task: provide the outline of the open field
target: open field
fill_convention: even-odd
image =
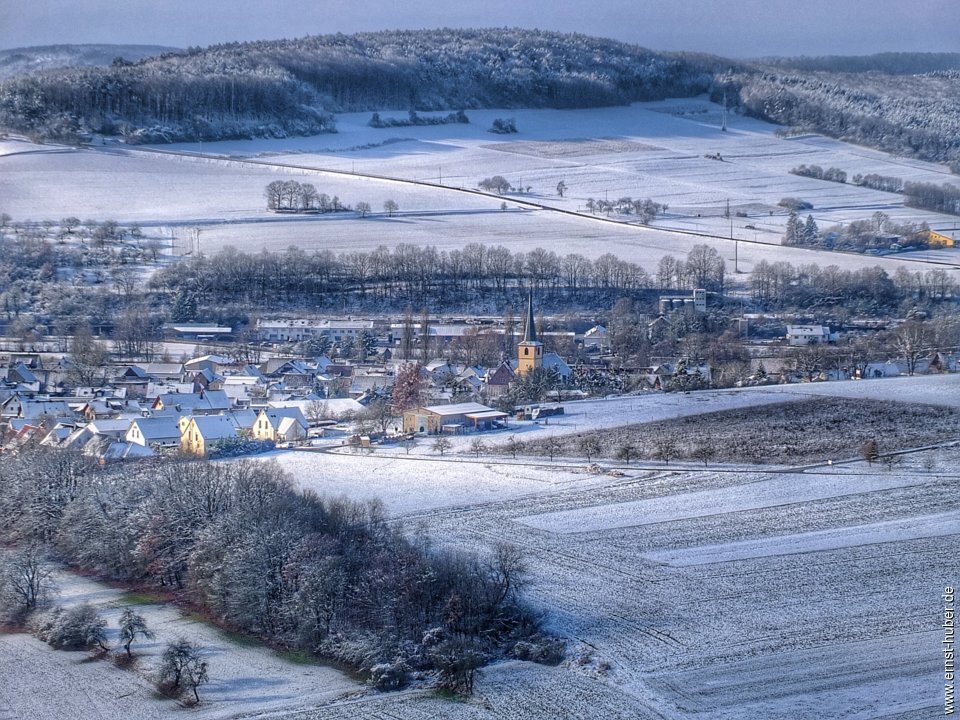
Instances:
[[[518,252],[544,246],[559,253],[578,252],[594,258],[609,251],[652,271],[663,254],[684,255],[700,241],[717,247],[732,269],[734,253],[730,222],[722,216],[728,199],[732,210],[747,213],[733,220],[739,270],[747,271],[760,260],[856,267],[879,265],[891,273],[900,265],[924,269],[926,262],[960,267],[960,249],[877,258],[779,246],[786,215],[776,202],[788,195],[814,202],[814,217],[822,227],[869,217],[879,209],[895,220],[927,221],[932,227],[952,232],[958,219],[903,207],[902,196],[792,175],[787,171],[800,163],[840,167],[849,173],[880,173],[923,182],[947,182],[953,178],[943,166],[904,159],[816,136],[776,139],[774,126],[746,118],[732,118],[730,132],[720,133],[717,106],[697,98],[591,110],[470,111],[471,124],[379,129],[367,127],[368,114],[339,115],[337,134],[305,138],[211,143],[163,147],[182,156],[111,146],[76,151],[9,140],[0,144],[0,209],[18,220],[78,216],[140,223],[153,234],[185,236],[188,227],[201,227],[201,249],[210,252],[229,244],[247,251],[296,245],[305,249],[365,250],[402,243],[430,244],[449,251],[470,242],[501,243]],[[274,179],[295,179],[350,204],[366,200],[375,212],[364,220],[349,214],[318,216],[275,215],[266,211],[263,187]],[[586,199],[626,197],[655,199],[671,209],[650,228],[622,224],[635,216],[605,218],[585,212]],[[470,193],[480,179],[499,174],[531,191],[499,197]],[[493,117],[515,116],[521,132],[513,137],[486,133]],[[400,205],[399,215],[388,219],[380,210],[388,198]],[[563,199],[555,191],[560,179],[569,187]],[[722,162],[703,157],[720,152]]]
[[[572,658],[554,673],[564,673],[532,697],[523,692],[507,710],[498,681],[505,668],[486,670],[480,692],[492,705],[487,713],[474,706],[444,709],[442,717],[621,717],[625,711],[639,718],[830,718],[933,717],[941,698],[938,606],[943,587],[956,581],[952,549],[960,532],[960,505],[955,494],[957,447],[912,454],[892,473],[857,461],[841,467],[791,471],[737,466],[625,469],[612,476],[545,461],[513,466],[473,461],[456,464],[424,457],[289,455],[280,460],[306,488],[349,492],[348,481],[336,482],[352,462],[352,475],[397,488],[386,500],[389,514],[411,526],[422,527],[446,545],[478,549],[498,539],[526,548],[532,573],[530,595],[547,612],[552,629],[571,639]],[[405,698],[383,706],[386,717],[431,717],[436,706],[424,698]],[[860,387],[900,397],[923,381],[860,383]],[[513,481],[516,493],[486,487],[491,471]],[[459,504],[454,495],[475,476],[477,489],[466,489]],[[821,384],[822,394],[834,387],[844,393],[850,384]],[[523,688],[531,675],[521,673],[514,681]],[[678,400],[696,406],[695,393]],[[604,689],[600,696],[586,692],[591,685]],[[616,416],[614,401],[609,401],[607,415]],[[295,717],[328,717],[319,711]],[[550,467],[553,482],[543,482]]]

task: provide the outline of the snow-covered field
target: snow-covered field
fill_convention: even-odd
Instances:
[[[82,717],[111,718],[155,718],[180,716],[184,711],[181,705],[156,693],[152,678],[166,643],[182,637],[204,648],[203,655],[209,665],[210,683],[200,688],[202,704],[190,713],[209,720],[266,712],[280,708],[313,707],[358,696],[365,689],[336,670],[317,665],[294,663],[269,649],[253,644],[239,644],[207,623],[186,617],[168,605],[135,605],[135,610],[144,616],[156,636],[153,640],[139,639],[132,649],[139,659],[133,669],[119,669],[108,660],[92,661],[88,652],[52,651],[47,645],[26,634],[0,635],[0,671],[5,679],[0,685],[0,717],[4,720],[26,718],[75,720]],[[129,606],[122,592],[65,572],[56,577],[59,594],[54,601],[67,609],[85,602],[95,605],[108,623],[108,642],[117,645],[117,622],[124,607]]]
[[[472,705],[443,709],[441,717],[794,718],[933,718],[942,699],[939,612],[942,588],[957,581],[954,551],[960,531],[960,506],[955,491],[960,451],[955,447],[909,455],[893,472],[860,463],[804,470],[740,467],[627,469],[620,474],[592,474],[578,461],[512,463],[470,458],[459,464],[426,455],[288,454],[279,459],[304,487],[366,500],[374,486],[385,499],[388,514],[411,527],[423,527],[445,545],[478,550],[502,539],[526,548],[532,574],[530,599],[547,610],[552,629],[572,639],[573,658],[554,671],[535,697],[515,691],[531,681],[533,669],[517,675],[512,685],[499,685],[506,668],[487,669],[481,692],[492,708],[488,713]],[[960,404],[956,376],[750,389],[738,392],[631,398],[568,404],[568,422],[597,427],[681,414],[821,394]],[[390,717],[433,717],[434,706],[421,697],[389,702]],[[551,418],[549,426],[530,426],[529,433],[560,431],[562,419]],[[960,435],[945,428],[944,441]],[[296,717],[328,717],[319,712]]]
[[[956,491],[960,446],[912,453],[891,471],[857,461],[834,467],[788,468],[741,466],[622,466],[609,472],[588,468],[582,459],[547,460],[434,455],[425,444],[407,455],[402,448],[367,453],[290,451],[272,455],[303,486],[326,496],[383,501],[388,518],[431,535],[439,545],[481,552],[498,540],[524,548],[530,572],[528,598],[545,613],[549,629],[569,639],[568,659],[556,669],[511,661],[482,670],[475,699],[455,703],[421,691],[375,695],[330,669],[291,664],[265,648],[240,645],[167,607],[143,606],[148,621],[163,634],[141,648],[146,675],[163,640],[182,633],[210,647],[211,682],[196,716],[358,720],[451,718],[455,720],[621,718],[657,719],[922,718],[942,713],[941,592],[958,581],[955,550],[960,531],[960,505]],[[0,687],[0,701],[10,717],[67,718],[95,712],[103,718],[175,716],[184,711],[153,695],[146,677],[47,648],[25,635],[0,636],[0,672],[13,680]],[[960,405],[956,375],[623,398],[567,404],[569,415],[523,431],[532,434],[597,427],[806,397],[811,393]],[[114,627],[121,594],[76,578],[65,583],[64,605],[87,599],[104,607]],[[956,440],[960,433],[945,427],[942,441]]]
[[[893,272],[898,265],[932,261],[960,267],[960,250],[880,258],[780,247],[786,214],[776,203],[786,195],[810,200],[820,226],[868,218],[879,209],[897,220],[926,220],[932,227],[952,233],[957,219],[903,207],[902,196],[792,175],[787,171],[800,164],[842,167],[849,175],[878,173],[938,184],[953,179],[944,166],[901,158],[817,136],[775,138],[773,125],[735,116],[727,133],[720,132],[718,107],[700,98],[589,110],[471,110],[471,124],[378,129],[368,127],[368,113],[338,115],[338,133],[313,137],[163,146],[162,150],[206,155],[197,158],[113,146],[73,151],[9,140],[0,142],[0,209],[18,220],[77,216],[139,223],[165,236],[196,226],[202,228],[201,245],[208,252],[229,244],[249,251],[295,245],[308,249],[355,250],[402,243],[430,244],[449,250],[470,242],[502,243],[514,251],[541,247],[595,257],[609,251],[652,270],[664,254],[683,255],[699,241],[714,245],[732,262],[731,224],[723,215],[729,199],[731,211],[747,213],[733,220],[739,268],[747,271],[760,259],[852,267],[880,265]],[[290,178],[311,184],[348,204],[369,202],[373,216],[279,216],[266,212],[263,187],[272,180]],[[616,198],[652,198],[671,207],[654,229],[609,222],[585,212],[586,198]],[[472,194],[480,179],[498,174],[531,191],[498,198]],[[485,132],[495,117],[515,116],[520,133],[501,137]],[[380,210],[388,198],[400,206],[400,214],[389,219]],[[561,179],[569,187],[564,198],[555,191]],[[395,178],[390,180],[361,177],[367,174]],[[705,158],[719,152],[723,161]],[[554,210],[586,214],[581,218]]]

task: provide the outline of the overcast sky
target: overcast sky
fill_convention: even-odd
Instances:
[[[660,50],[693,50],[734,57],[781,55],[865,54],[888,51],[960,52],[960,0],[673,0],[451,0],[449,9],[436,9],[444,0],[165,0],[0,0],[0,48],[67,43],[149,44],[182,47],[240,40],[270,39],[327,33],[406,28],[515,26],[578,32],[618,39]]]

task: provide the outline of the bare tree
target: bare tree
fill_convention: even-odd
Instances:
[[[616,459],[621,460],[626,463],[629,464],[632,458],[637,457],[637,446],[632,440],[626,440],[620,444],[616,452]]]
[[[130,607],[124,609],[119,621],[119,640],[127,654],[128,658],[132,657],[131,646],[139,635],[146,639],[152,639],[155,635],[147,626],[145,618],[137,613]]]
[[[25,547],[7,553],[0,558],[0,603],[13,619],[20,619],[35,609],[53,592],[55,587],[52,577],[52,568],[46,560],[44,551],[40,545],[32,543]]]
[[[522,452],[524,445],[523,441],[512,434],[505,445],[506,450],[515,460],[518,453]]]
[[[473,439],[470,446],[470,450],[474,453],[477,458],[479,458],[479,456],[487,451],[487,446],[483,439],[478,437]]]
[[[388,217],[392,217],[399,209],[398,205],[393,199],[389,199],[383,203],[384,211],[388,213]]]
[[[543,445],[544,450],[548,455],[551,461],[553,460],[555,456],[561,452],[563,448],[563,444],[561,440],[555,436],[550,436],[544,440]]]
[[[177,694],[183,690],[193,691],[195,702],[199,703],[198,687],[209,681],[208,672],[208,664],[201,656],[202,648],[182,638],[167,645],[162,655],[158,675],[158,682],[161,688]]]
[[[599,440],[596,436],[591,434],[581,438],[578,443],[578,448],[582,454],[586,457],[587,461],[591,462],[593,458],[599,455],[602,450],[602,446]]]
[[[679,450],[676,440],[671,436],[667,434],[660,434],[654,440],[654,454],[655,458],[662,461],[667,464],[678,456]]]
[[[432,449],[436,452],[443,456],[446,452],[452,448],[452,443],[448,438],[441,436],[436,438],[432,444]]]

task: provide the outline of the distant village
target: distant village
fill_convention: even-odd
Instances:
[[[385,324],[369,319],[261,319],[255,328],[260,361],[238,361],[230,351],[233,329],[216,325],[184,324],[167,328],[177,342],[216,343],[223,351],[174,361],[104,364],[88,384],[78,384],[74,358],[65,353],[13,352],[0,356],[0,427],[2,452],[14,452],[29,444],[78,450],[105,462],[147,458],[170,453],[215,457],[319,445],[408,441],[423,435],[492,431],[563,412],[561,403],[619,392],[690,391],[715,387],[715,368],[702,358],[679,356],[639,368],[626,363],[611,350],[610,332],[601,324],[582,331],[545,332],[538,328],[531,296],[514,354],[484,366],[456,362],[445,349],[466,337],[492,337],[501,342],[506,328],[495,323],[422,321],[389,322],[384,335],[375,332]],[[735,385],[876,378],[958,370],[958,353],[935,352],[921,357],[806,366],[798,353],[836,345],[841,335],[823,325],[787,325],[784,337],[754,346],[747,375]],[[681,315],[708,312],[708,292],[694,289],[689,295],[661,296],[658,315],[648,322],[645,332],[652,340]],[[545,349],[548,338],[554,346],[576,347],[575,358]],[[338,357],[343,347],[359,348],[348,357]]]

